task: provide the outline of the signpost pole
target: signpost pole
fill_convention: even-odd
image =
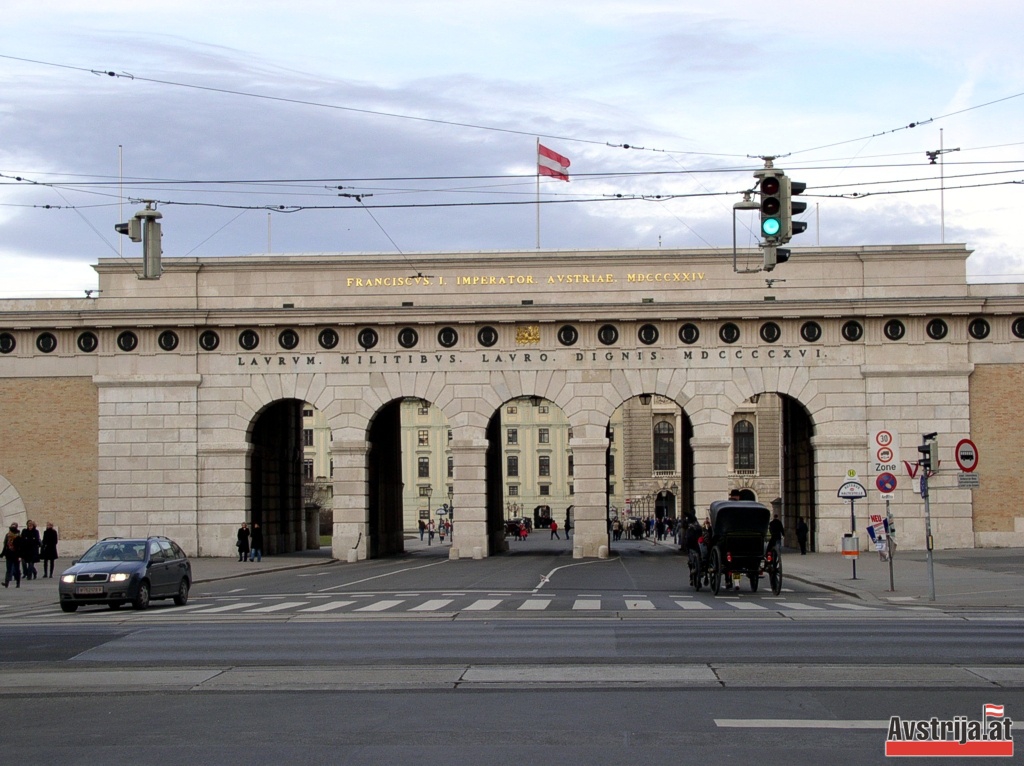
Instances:
[[[893,545],[893,534],[892,523],[887,523],[888,529],[886,533],[886,545],[889,570],[890,588],[890,592],[895,592],[894,582]],[[890,501],[887,497],[886,502],[886,520],[891,519],[890,506]]]
[[[850,500],[851,528],[851,535],[856,535],[855,509],[854,511],[855,501],[852,497]],[[851,557],[852,567],[852,579],[856,581],[857,577],[856,565],[857,561],[856,557]]]

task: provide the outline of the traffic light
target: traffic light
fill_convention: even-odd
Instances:
[[[760,205],[760,231],[766,245],[775,245],[784,243],[784,210],[783,203],[786,177],[782,171],[771,169],[766,169],[756,172],[755,176],[760,178],[759,191],[761,196]]]
[[[782,176],[782,197],[781,201],[782,223],[782,243],[789,242],[792,237],[805,231],[808,225],[806,222],[794,220],[794,216],[798,215],[806,211],[808,203],[800,201],[793,201],[793,197],[802,194],[806,189],[806,183],[793,181],[788,177]]]
[[[926,471],[934,471],[938,469],[938,445],[935,433],[923,435],[924,443],[918,446],[918,450],[921,456],[919,461],[921,466]]]
[[[147,202],[146,209],[138,211],[128,222],[115,224],[115,231],[128,236],[133,242],[143,242],[143,272],[142,279],[158,279],[162,271],[161,263],[162,249],[161,241],[162,237],[161,225],[158,221],[163,215],[152,207],[153,203]]]
[[[142,233],[141,220],[136,217],[132,217],[128,222],[115,224],[115,230],[119,233],[128,236],[132,242],[142,242]]]

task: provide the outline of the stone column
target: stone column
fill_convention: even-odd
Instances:
[[[486,439],[453,439],[451,446],[454,468],[453,485],[454,531],[450,556],[454,558],[481,558],[488,556],[489,548],[487,513],[487,483],[486,468],[489,443]],[[496,542],[499,547],[504,543],[503,527],[500,537]]]
[[[729,464],[730,434],[725,426],[715,426],[713,430],[709,428],[703,429],[699,435],[695,433],[690,443],[693,450],[694,466],[694,508],[698,521],[703,522],[712,501],[728,499],[729,488]]]
[[[590,558],[599,556],[603,547],[606,554],[609,543],[607,483],[607,452],[610,441],[606,438],[572,438],[570,442],[574,466],[574,509],[573,552],[574,558]]]
[[[834,435],[813,436],[811,441],[814,457],[813,464],[816,471],[814,505],[816,516],[816,537],[814,551],[842,551],[842,535],[850,533],[851,502],[837,497],[838,488],[847,480],[847,471],[854,468],[859,474],[858,480],[869,493],[875,489],[866,482],[867,434],[856,436]],[[856,532],[862,550],[867,550],[867,540],[868,498],[855,501],[853,509],[856,517]]]
[[[238,528],[248,519],[251,500],[249,461],[254,447],[247,443],[205,443],[198,448],[199,478],[199,514],[197,556],[238,556],[236,545]]]
[[[332,556],[342,561],[362,560],[367,558],[369,552],[368,497],[368,457],[371,443],[362,439],[332,441],[332,454],[334,463]]]

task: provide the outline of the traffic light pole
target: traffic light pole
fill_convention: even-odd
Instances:
[[[925,504],[925,523],[927,558],[930,587],[930,600],[934,602],[936,598],[933,551],[934,547],[931,524],[928,478],[933,466],[937,469],[938,463],[935,437],[936,433],[923,434],[924,443],[918,448],[923,457],[918,461],[922,471],[921,482],[921,494]]]

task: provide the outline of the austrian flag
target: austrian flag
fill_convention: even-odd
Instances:
[[[548,176],[568,182],[570,180],[567,170],[570,165],[570,160],[567,158],[538,143],[538,174]]]

